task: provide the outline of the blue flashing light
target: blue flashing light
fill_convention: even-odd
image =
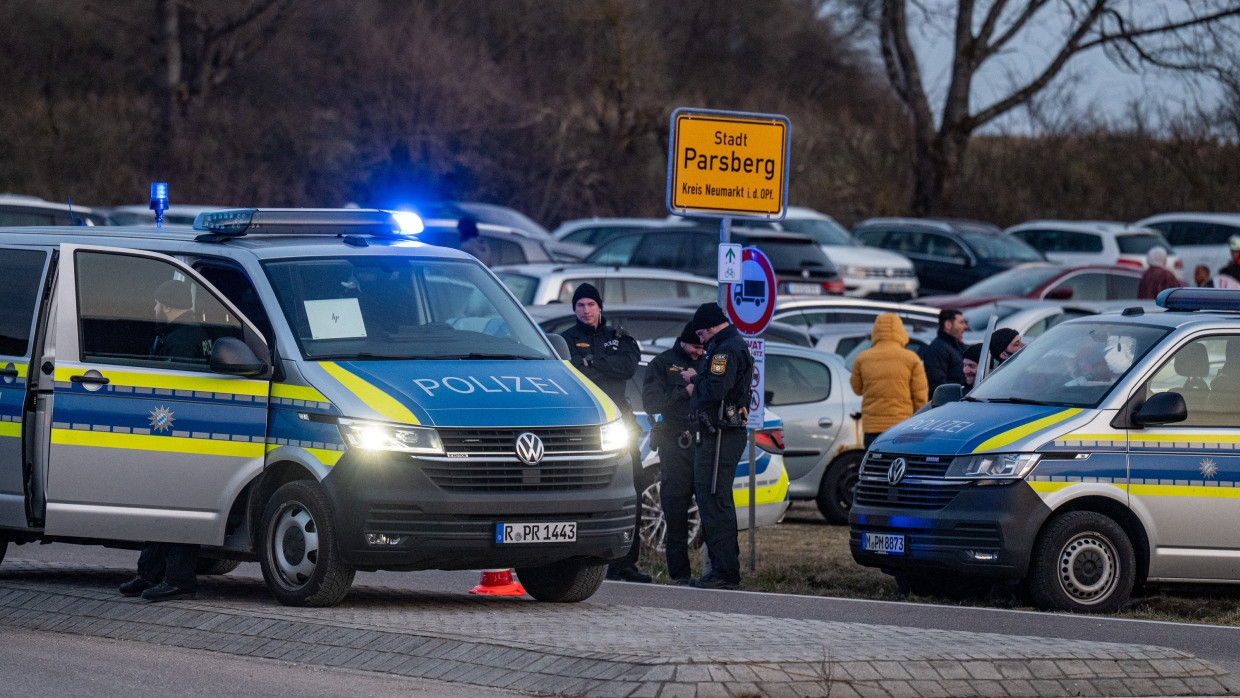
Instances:
[[[1170,311],[1189,311],[1204,310],[1227,311],[1240,311],[1240,290],[1234,289],[1178,287],[1164,290],[1157,296],[1156,304]]]
[[[389,212],[398,225],[401,234],[412,236],[418,235],[424,231],[425,227],[422,219],[416,212],[410,211],[389,211]]]
[[[162,227],[163,220],[165,211],[169,208],[168,186],[166,182],[153,182],[150,186],[150,203],[149,208],[155,212],[156,220],[156,227]]]

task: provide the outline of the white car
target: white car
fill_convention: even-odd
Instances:
[[[1205,213],[1186,212],[1160,214],[1137,221],[1134,225],[1158,230],[1171,244],[1175,253],[1182,261],[1186,279],[1192,280],[1195,267],[1202,264],[1208,268],[1212,277],[1230,261],[1229,238],[1240,233],[1240,213]]]
[[[0,194],[0,226],[70,226],[81,225],[90,226],[106,224],[106,218],[97,211],[84,206],[72,205],[47,201],[38,197],[12,194]]]
[[[814,238],[842,276],[847,296],[880,298],[888,300],[906,300],[918,297],[919,281],[912,263],[908,258],[894,252],[864,245],[831,217],[815,210],[803,207],[788,207],[785,219],[777,223],[780,229],[802,233]]]
[[[576,265],[550,264],[545,263],[499,266],[492,269],[524,306],[539,305],[550,303],[569,303],[575,290],[581,283],[588,282],[596,286],[607,304],[638,303],[658,299],[679,298],[694,299],[704,303],[718,298],[718,282],[694,275],[665,269],[582,264]]]
[[[1173,246],[1159,231],[1152,228],[1109,221],[1034,220],[1007,228],[1005,232],[1022,240],[1043,253],[1048,260],[1072,266],[1087,265],[1119,265],[1143,269],[1147,267],[1147,253],[1154,246],[1163,246],[1169,253],[1166,266],[1179,278],[1185,278],[1185,267],[1183,261],[1173,253]]]

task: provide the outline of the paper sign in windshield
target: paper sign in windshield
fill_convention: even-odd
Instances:
[[[304,301],[305,310],[310,328],[312,339],[318,340],[367,337],[367,334],[357,298],[342,298]]]

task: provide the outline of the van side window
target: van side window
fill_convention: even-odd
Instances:
[[[215,263],[195,264],[195,270],[214,286],[246,316],[258,329],[269,346],[274,344],[273,330],[270,321],[253,284],[247,275],[240,269]]]
[[[79,251],[76,261],[81,360],[88,362],[169,367],[179,370],[207,371],[212,342],[222,336],[243,337],[240,321],[230,315],[222,304],[201,285],[185,276],[178,267],[160,260],[120,254]]]
[[[1178,349],[1154,375],[1146,385],[1147,395],[1171,391],[1183,395],[1187,409],[1187,420],[1167,426],[1212,427],[1240,427],[1240,335],[1209,337],[1195,340]]]
[[[41,278],[46,265],[47,253],[39,250],[5,249],[0,258],[0,297],[6,300],[0,306],[0,356],[26,357],[30,354],[29,343],[35,315],[38,305]]]

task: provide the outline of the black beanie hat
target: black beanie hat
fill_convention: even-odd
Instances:
[[[708,329],[729,322],[728,318],[718,303],[712,302],[702,304],[696,310],[691,323],[694,330],[699,330]]]
[[[1005,352],[1008,346],[1019,334],[1016,330],[1009,328],[1000,328],[995,330],[991,337],[989,347],[989,351],[993,359],[997,360],[1001,360],[1001,354]]]
[[[572,300],[572,305],[574,309],[579,300],[584,298],[593,299],[599,305],[600,309],[603,307],[601,296],[597,288],[588,282],[578,286],[573,295]]]
[[[970,360],[976,363],[980,363],[980,359],[982,346],[980,342],[972,344],[965,348],[962,359]]]
[[[701,341],[696,334],[692,321],[686,324],[678,338],[679,342],[695,345],[701,345]]]

